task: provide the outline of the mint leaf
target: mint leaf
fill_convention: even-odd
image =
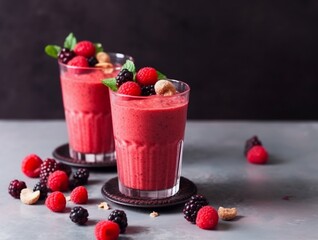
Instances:
[[[133,61],[129,60],[126,60],[125,64],[123,65],[121,69],[126,69],[134,74],[136,73],[136,69]]]
[[[54,58],[58,58],[58,55],[61,50],[61,47],[56,45],[47,45],[45,48],[45,53],[49,56]]]
[[[95,49],[96,49],[96,53],[103,52],[104,51],[103,47],[101,43],[94,43]]]
[[[158,80],[167,79],[166,75],[165,75],[162,73],[158,71],[157,72],[158,76]]]
[[[102,80],[102,83],[111,89],[111,90],[116,91],[118,90],[116,83],[116,79],[114,78],[110,78]]]
[[[73,33],[70,33],[66,38],[64,42],[64,48],[69,48],[67,49],[73,50],[75,45],[76,45],[77,41],[76,38]]]

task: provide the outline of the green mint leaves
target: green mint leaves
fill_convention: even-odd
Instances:
[[[126,69],[131,72],[135,75],[136,71],[136,69],[133,61],[129,60],[127,60],[124,65],[123,65],[121,69]]]
[[[54,58],[58,58],[58,55],[61,50],[61,47],[56,45],[47,45],[45,48],[45,53],[49,56]]]
[[[165,75],[157,70],[156,73],[157,71],[158,76],[158,80],[167,79],[166,75]]]
[[[96,49],[96,53],[103,52],[103,50],[104,52],[103,47],[101,43],[94,43],[95,49]]]
[[[73,33],[70,33],[66,38],[64,42],[64,48],[69,48],[67,49],[73,50],[77,42],[77,40]]]
[[[111,89],[111,90],[116,92],[118,89],[116,82],[116,79],[114,78],[110,78],[102,80],[102,83]]]

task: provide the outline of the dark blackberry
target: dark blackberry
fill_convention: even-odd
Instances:
[[[46,199],[47,196],[49,191],[50,191],[46,184],[47,183],[44,183],[40,181],[36,183],[33,189],[33,191],[37,191],[38,190],[40,191],[40,195],[39,199],[42,200]]]
[[[248,151],[253,147],[259,145],[261,146],[262,144],[260,140],[259,140],[257,136],[254,136],[252,137],[246,141],[244,149],[244,155],[247,156]]]
[[[76,55],[75,52],[67,48],[62,48],[59,54],[58,53],[58,58],[62,63],[66,64]]]
[[[82,186],[86,184],[82,183],[82,181],[78,179],[71,179],[69,182],[69,189],[72,190],[77,187],[80,186]]]
[[[24,181],[20,181],[16,179],[14,180],[12,180],[9,185],[8,190],[9,194],[13,197],[18,199],[20,198],[20,194],[22,189],[27,188],[27,187]]]
[[[94,67],[98,62],[99,61],[95,58],[97,57],[92,56],[92,57],[87,58],[88,63],[90,67]]]
[[[108,218],[108,220],[110,220],[118,224],[120,228],[120,233],[124,233],[125,232],[128,225],[126,213],[124,211],[115,209],[111,212]]]
[[[57,162],[53,159],[47,158],[49,159],[44,160],[42,164],[41,163],[40,176],[40,181],[44,183],[46,183],[49,175],[55,171],[57,170]]]
[[[208,201],[207,200],[204,196],[200,195],[195,195],[190,198],[190,199],[185,205],[183,209],[184,216],[186,220],[194,224],[195,224],[198,211],[204,206],[208,205]]]
[[[128,81],[133,81],[133,73],[126,69],[122,69],[118,74],[116,77],[116,81],[117,87],[119,87],[124,83]]]
[[[57,163],[57,169],[55,170],[60,170],[65,172],[69,178],[69,176],[70,176],[72,172],[72,168],[70,166],[60,162]]]
[[[85,168],[80,168],[74,173],[73,178],[73,179],[79,181],[80,185],[84,185],[86,184],[89,177],[89,170]]]
[[[145,96],[156,95],[155,88],[154,90],[154,85],[146,85],[148,86],[144,86],[140,89],[142,90],[142,94],[140,95]]]
[[[70,218],[73,222],[78,224],[81,225],[85,224],[88,220],[89,213],[88,212],[85,208],[78,206],[72,208],[69,216]]]

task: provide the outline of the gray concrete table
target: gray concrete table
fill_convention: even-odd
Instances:
[[[195,225],[188,223],[183,217],[181,206],[159,211],[160,216],[153,219],[149,215],[152,209],[141,209],[126,207],[109,202],[112,208],[123,209],[127,213],[129,225],[127,233],[121,235],[119,239],[267,239],[318,239],[318,123],[262,122],[237,122],[189,121],[187,127],[182,175],[193,181],[198,186],[198,192],[206,196],[212,206],[237,207],[240,216],[234,221],[220,221],[216,230],[201,230]],[[98,171],[91,174],[88,186],[90,202],[85,206],[90,214],[87,226],[77,226],[69,220],[69,211],[73,205],[68,201],[66,211],[62,213],[51,213],[43,204],[25,205],[10,196],[7,192],[9,182],[16,178],[24,181],[32,189],[37,180],[28,178],[20,171],[21,160],[29,153],[36,153],[42,158],[52,157],[52,150],[57,146],[67,141],[66,129],[64,121],[0,121],[0,160],[1,164],[0,199],[0,239],[33,239],[94,239],[94,226],[100,220],[106,219],[110,211],[98,209],[98,203],[105,200],[101,194],[101,188],[104,182],[115,176],[117,172],[105,171]],[[243,155],[243,148],[245,140],[255,134],[258,135],[270,154],[270,162],[265,165],[248,164]]]

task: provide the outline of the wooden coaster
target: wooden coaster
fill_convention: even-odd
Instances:
[[[180,177],[180,188],[177,194],[173,196],[168,198],[158,199],[148,199],[132,198],[125,195],[120,192],[118,186],[118,177],[115,177],[106,182],[103,186],[101,190],[103,196],[113,202],[123,205],[134,207],[144,208],[157,207],[167,207],[182,204],[189,200],[189,198],[197,193],[197,189],[194,183],[188,179],[184,177]]]
[[[63,144],[54,149],[53,153],[52,154],[56,159],[65,164],[73,167],[77,167],[94,168],[112,168],[116,167],[116,161],[98,162],[88,162],[71,158],[69,152],[69,144]]]

